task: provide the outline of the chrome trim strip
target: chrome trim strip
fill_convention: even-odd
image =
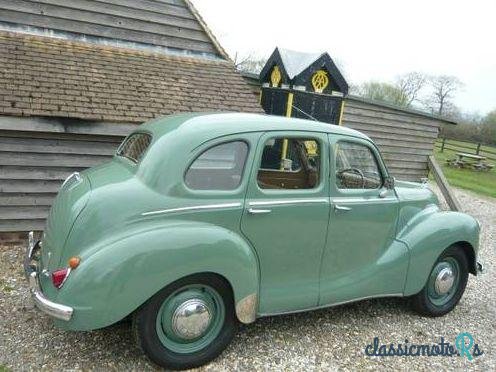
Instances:
[[[335,198],[331,198],[331,203],[337,203],[341,204],[346,203],[376,203],[393,201],[397,201],[397,199],[392,197],[386,198],[379,198],[381,197],[373,198],[368,198],[346,197],[333,197]]]
[[[74,172],[68,176],[64,181],[61,186],[62,189],[68,181],[74,177],[76,178],[76,182],[79,182],[81,179],[80,173],[78,172]]]
[[[297,313],[317,310],[327,308],[334,307],[350,303],[366,300],[379,298],[398,297],[404,297],[403,293],[394,293],[392,294],[374,295],[362,297],[357,298],[336,303],[329,304],[313,307],[303,309],[288,311],[269,313],[264,313],[258,314],[260,317],[291,314]]]
[[[61,284],[60,283],[60,287],[58,287],[58,289],[62,288],[68,278],[70,274],[72,269],[70,268],[68,268],[66,275],[63,280]]]
[[[145,216],[160,214],[164,214],[178,212],[182,212],[200,210],[219,209],[239,207],[243,205],[239,203],[229,203],[217,204],[201,205],[186,207],[173,208],[146,212],[144,212],[140,215]]]
[[[258,201],[250,202],[249,205],[252,206],[257,206],[278,205],[282,205],[303,204],[324,203],[328,203],[329,199],[327,198],[309,198],[307,199],[292,199],[278,200]]]
[[[28,250],[27,254],[30,259],[32,256],[35,243],[34,236],[34,231],[30,231],[28,234]]]

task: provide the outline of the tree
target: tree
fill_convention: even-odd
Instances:
[[[496,144],[496,109],[494,109],[485,116],[482,121],[482,136],[484,137],[483,142],[492,143],[492,144]]]
[[[419,72],[410,72],[396,77],[395,86],[402,94],[406,98],[405,105],[407,107],[411,107],[412,103],[417,100],[420,91],[424,88],[426,81],[426,76]]]
[[[256,56],[252,53],[250,53],[242,58],[236,51],[234,59],[235,68],[239,71],[249,72],[252,73],[259,74],[266,62],[267,58]]]
[[[389,103],[403,107],[407,106],[408,98],[400,89],[394,85],[388,83],[371,81],[363,83],[357,87],[354,87],[354,91],[355,91],[361,96],[373,100]]]
[[[428,82],[432,90],[431,94],[426,103],[426,104],[431,110],[439,115],[448,115],[452,111],[455,106],[452,102],[455,93],[463,87],[463,84],[456,76],[441,75],[437,76],[431,76],[428,78]]]
[[[456,139],[464,141],[481,142],[481,131],[482,127],[479,122],[463,121],[458,121],[457,125],[449,124],[443,124],[441,127],[440,137],[445,137],[451,139]]]

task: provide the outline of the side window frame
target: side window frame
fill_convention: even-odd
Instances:
[[[251,151],[251,147],[249,142],[242,138],[237,138],[239,139],[232,138],[210,144],[208,147],[202,148],[202,150],[196,153],[194,157],[188,161],[187,165],[183,172],[182,181],[185,188],[190,191],[195,192],[199,192],[206,193],[204,192],[225,193],[233,192],[240,189],[243,182],[243,180],[247,171],[249,157]],[[216,147],[235,142],[243,142],[246,146],[246,155],[244,161],[243,167],[240,175],[240,179],[239,183],[235,188],[229,189],[211,188],[213,189],[201,189],[193,188],[188,185],[186,181],[186,177],[188,172],[197,159],[205,153]]]
[[[191,150],[185,159],[178,175],[178,182],[176,186],[178,189],[178,195],[190,198],[196,198],[199,200],[214,200],[237,199],[244,198],[250,177],[257,146],[261,133],[255,132],[250,133],[241,133],[223,136],[207,140],[201,143]],[[221,144],[235,141],[244,141],[248,146],[248,151],[244,168],[240,183],[236,189],[230,190],[200,190],[189,188],[185,182],[185,175],[191,165],[204,151]]]
[[[329,153],[328,155],[329,146],[326,133],[306,131],[298,131],[277,131],[265,132],[259,139],[255,156],[253,161],[250,179],[250,188],[261,197],[277,197],[310,196],[322,194],[324,190],[328,190],[328,179],[327,175],[329,171]],[[260,168],[264,148],[267,141],[276,138],[288,138],[315,140],[318,144],[321,152],[320,157],[319,182],[317,186],[313,188],[303,189],[279,189],[261,188],[258,183],[258,172]]]
[[[330,186],[332,195],[347,196],[377,196],[380,190],[384,189],[384,181],[389,175],[379,151],[373,143],[365,139],[333,134],[329,134],[329,140],[331,148],[330,155]],[[367,147],[370,151],[375,161],[382,178],[382,183],[380,187],[372,189],[340,189],[338,186],[336,175],[337,146],[339,142],[346,142],[353,143]]]

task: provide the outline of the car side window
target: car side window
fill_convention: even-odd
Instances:
[[[383,183],[382,176],[376,159],[370,148],[362,144],[344,141],[341,141],[336,144],[336,181],[338,189],[373,189],[380,188]]]
[[[321,161],[319,144],[317,140],[309,138],[288,138],[279,137],[270,139],[265,143],[257,176],[257,181],[260,188],[265,189],[311,189],[317,187],[319,183]]]
[[[206,150],[195,159],[188,169],[185,175],[185,183],[189,188],[197,190],[233,190],[237,188],[241,182],[242,177],[248,153],[248,144],[243,141],[233,141],[214,146]]]

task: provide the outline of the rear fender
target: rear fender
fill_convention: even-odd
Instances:
[[[57,298],[58,302],[74,307],[74,315],[70,322],[57,322],[64,329],[85,330],[101,328],[113,324],[130,314],[165,286],[183,277],[198,273],[214,273],[226,278],[233,290],[237,315],[240,321],[247,323],[254,321],[257,308],[257,302],[259,279],[257,258],[249,245],[240,235],[221,227],[204,223],[185,221],[168,221],[166,226],[155,225],[142,230],[132,229],[126,231],[121,238],[95,247],[82,253],[80,266],[74,270],[60,291]]]

